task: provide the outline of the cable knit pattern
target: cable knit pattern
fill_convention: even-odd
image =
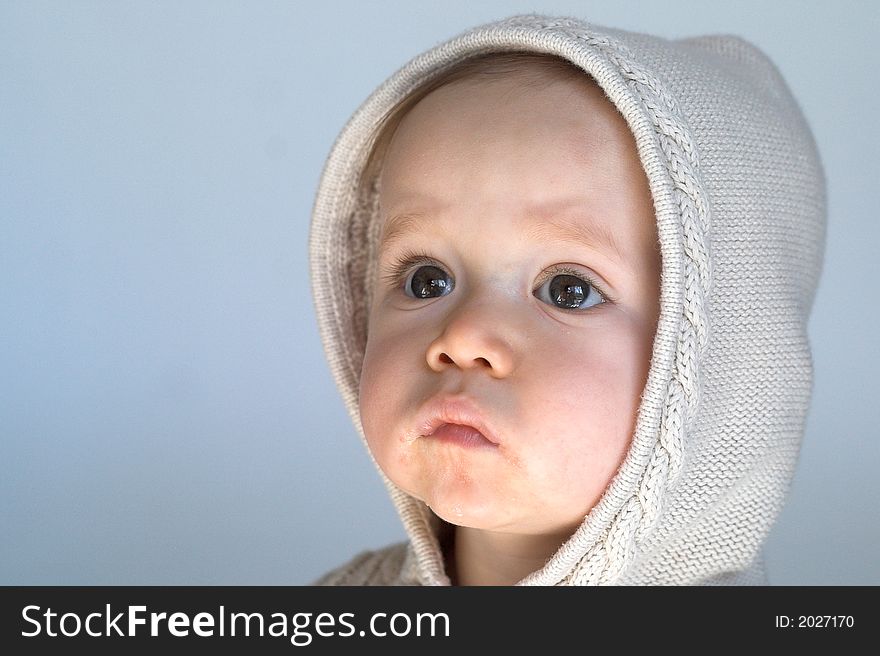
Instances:
[[[519,582],[526,585],[659,584],[754,584],[766,581],[759,549],[784,501],[796,462],[813,381],[806,324],[818,281],[825,236],[824,179],[812,135],[778,71],[760,51],[738,37],[714,36],[673,41],[595,26],[575,18],[522,15],[474,28],[417,56],[383,83],[360,107],[338,137],[323,172],[313,212],[310,240],[312,283],[319,326],[330,366],[358,432],[366,444],[357,411],[358,380],[366,342],[369,281],[377,234],[375,193],[359,199],[356,181],[370,148],[372,131],[386,110],[420,84],[462,58],[494,50],[528,50],[564,56],[595,78],[632,130],[654,201],[662,260],[660,313],[649,372],[629,453],[605,493],[572,537],[540,569]],[[323,584],[448,584],[437,538],[438,518],[424,505],[403,492],[382,475],[411,541],[364,554],[318,581]]]

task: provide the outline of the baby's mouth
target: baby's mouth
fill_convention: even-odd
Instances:
[[[423,437],[468,448],[497,448],[498,445],[492,442],[488,439],[478,430],[472,426],[453,423],[442,423],[431,433],[423,436]]]
[[[495,430],[487,419],[487,414],[473,398],[463,395],[442,394],[431,398],[421,408],[409,441],[425,438],[466,447],[499,447],[501,443]]]

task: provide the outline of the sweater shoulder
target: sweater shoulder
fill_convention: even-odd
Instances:
[[[405,565],[408,560],[408,542],[401,542],[376,550],[367,550],[358,554],[346,563],[328,572],[315,581],[312,585],[321,586],[358,586],[407,585],[412,584],[405,575]]]

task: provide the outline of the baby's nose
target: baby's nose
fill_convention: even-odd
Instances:
[[[503,378],[509,376],[515,368],[515,352],[503,324],[485,313],[469,311],[465,308],[450,316],[441,334],[429,344],[426,354],[427,362],[431,369],[438,372],[455,367],[465,370],[483,370],[494,378]]]

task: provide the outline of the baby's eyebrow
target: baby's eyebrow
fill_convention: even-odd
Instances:
[[[623,259],[621,251],[613,233],[604,225],[589,221],[573,221],[565,218],[553,217],[537,220],[526,232],[526,237],[531,241],[539,241],[554,240],[567,242],[579,245],[585,245],[598,252],[609,254],[619,261]]]
[[[534,215],[530,218],[534,224],[524,233],[528,241],[546,241],[551,240],[562,241],[589,247],[594,250],[611,255],[619,261],[623,259],[620,248],[613,234],[606,226],[589,221],[573,221],[565,218]],[[403,213],[389,218],[382,230],[378,249],[380,255],[389,249],[407,233],[421,231],[423,223],[421,220],[425,215],[421,213]]]
[[[388,219],[383,228],[379,243],[378,251],[380,255],[390,248],[396,242],[409,232],[417,232],[420,228],[418,219],[425,217],[420,213],[406,213],[396,215]]]

